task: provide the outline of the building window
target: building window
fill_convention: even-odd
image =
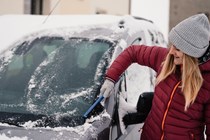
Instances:
[[[31,14],[36,14],[41,15],[43,12],[43,0],[31,0]]]

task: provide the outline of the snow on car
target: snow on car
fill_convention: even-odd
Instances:
[[[128,104],[136,105],[139,95],[146,91],[153,91],[154,86],[153,82],[155,74],[151,69],[134,64],[129,67],[115,86],[115,93],[105,103],[104,101],[95,108],[88,118],[84,118],[84,114],[97,98],[103,81],[106,70],[117,56],[126,48],[131,45],[141,44],[145,44],[149,46],[156,45],[165,47],[166,43],[162,34],[154,24],[149,20],[127,16],[100,15],[66,16],[46,16],[11,15],[7,16],[0,16],[0,29],[5,34],[1,34],[0,38],[2,45],[0,56],[0,93],[1,97],[0,102],[0,133],[2,137],[14,138],[14,137],[31,139],[35,140],[48,139],[72,139],[87,140],[89,139],[112,140],[117,138],[122,139],[139,139],[140,135],[138,131],[142,124],[134,124],[124,128],[122,120],[122,112],[119,112],[123,106],[118,99],[126,99]]]

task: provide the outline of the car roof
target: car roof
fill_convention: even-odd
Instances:
[[[115,35],[120,34],[118,33],[123,31],[121,29],[128,34],[132,34],[141,30],[145,30],[149,29],[156,28],[152,22],[148,20],[144,19],[138,19],[128,15],[124,16],[110,15],[53,15],[49,16],[43,15],[2,15],[0,18],[0,29],[2,34],[0,34],[1,47],[0,50],[3,50],[9,46],[14,42],[19,40],[28,34],[40,32],[42,30],[49,30],[44,33],[50,35],[58,33],[58,29],[63,30],[62,34],[66,34],[67,27],[72,30],[74,29],[76,32],[80,33],[81,30],[87,30],[87,26],[90,29],[95,27],[95,31],[91,33],[95,34],[99,31],[100,35],[104,34],[104,36],[110,36],[112,31],[112,33],[116,31]],[[86,32],[87,37],[91,35],[90,30]],[[79,35],[85,35],[85,32]],[[112,36],[113,38],[117,38],[113,35]],[[104,30],[101,30],[103,26]],[[110,28],[110,31],[106,30]],[[110,25],[112,25],[112,30]],[[126,28],[129,27],[129,30]]]

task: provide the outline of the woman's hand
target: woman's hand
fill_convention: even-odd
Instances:
[[[114,87],[114,83],[110,80],[106,79],[103,84],[100,90],[100,94],[106,98],[107,98],[113,93]]]

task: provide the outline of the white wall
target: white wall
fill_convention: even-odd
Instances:
[[[152,20],[158,27],[162,32],[163,33],[166,40],[168,40],[169,18],[169,0],[132,0],[131,5],[131,14],[135,16],[138,16],[146,18]]]

